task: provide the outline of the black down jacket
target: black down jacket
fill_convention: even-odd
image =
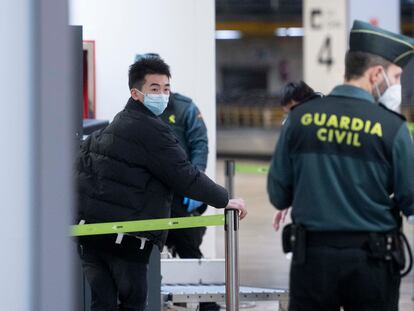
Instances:
[[[170,208],[173,192],[204,202],[217,208],[224,208],[228,203],[228,192],[222,187],[216,184],[204,174],[191,165],[184,151],[179,145],[177,140],[167,125],[146,108],[143,104],[130,98],[126,106],[105,129],[93,133],[83,142],[76,165],[77,171],[78,221],[83,220],[87,223],[91,223],[165,218],[170,216]],[[150,232],[142,232],[136,235],[147,238],[162,249],[166,236],[166,231],[154,231]],[[104,237],[97,237],[96,240],[114,244],[115,235],[109,235]]]

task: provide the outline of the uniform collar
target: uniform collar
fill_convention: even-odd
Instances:
[[[347,84],[337,85],[331,92],[330,95],[334,96],[338,96],[351,97],[368,101],[372,103],[376,103],[374,98],[370,93],[365,90],[361,88],[357,87]]]

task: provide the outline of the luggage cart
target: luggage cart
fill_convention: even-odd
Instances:
[[[225,263],[224,259],[162,259],[161,263],[162,284],[161,287],[161,298],[163,310],[180,311],[191,311],[196,310],[197,306],[200,302],[213,302],[222,303],[226,301],[226,292],[224,280],[225,274]],[[246,286],[240,286],[239,291],[239,298],[241,302],[275,301],[275,310],[286,311],[288,304],[288,289],[283,289],[265,288]],[[276,308],[277,304],[279,309]]]

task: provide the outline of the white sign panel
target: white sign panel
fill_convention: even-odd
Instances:
[[[342,83],[344,74],[344,59],[347,48],[347,34],[348,30],[347,5],[347,0],[337,0],[333,1],[321,0],[304,0],[304,81],[317,91],[325,93],[329,93],[334,86]]]

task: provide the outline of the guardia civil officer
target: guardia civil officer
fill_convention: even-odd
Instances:
[[[280,94],[280,104],[284,112],[288,114],[292,108],[302,102],[307,101],[313,99],[317,97],[321,97],[324,95],[322,93],[316,92],[308,85],[304,81],[300,80],[298,81],[293,81],[288,83],[281,89]],[[289,210],[290,209],[283,209],[285,210],[275,212],[273,218],[272,224],[275,231],[278,231],[281,223],[284,223]],[[284,118],[282,126],[286,119]]]
[[[124,108],[105,129],[93,133],[82,145],[77,164],[78,210],[78,222],[92,223],[152,219],[169,217],[173,192],[208,204],[218,208],[233,208],[239,210],[241,218],[245,216],[246,210],[243,201],[239,199],[229,199],[227,191],[222,187],[216,184],[187,160],[187,156],[169,127],[158,117],[166,108],[170,93],[170,74],[169,67],[159,56],[140,60],[131,65],[129,71],[129,87],[131,96]],[[79,240],[82,266],[92,292],[91,311],[114,311],[118,310],[133,311],[140,311],[145,309],[147,293],[147,266],[152,246],[155,245],[162,249],[166,236],[166,231],[144,232],[128,235],[108,235],[84,237]]]
[[[414,214],[414,148],[404,118],[378,102],[384,100],[384,96],[391,85],[399,83],[402,70],[414,54],[414,39],[389,32],[360,21],[355,21],[350,34],[350,44],[345,61],[345,83],[334,88],[328,96],[311,100],[296,106],[291,112],[282,130],[272,162],[268,178],[268,191],[270,200],[277,209],[292,207],[293,228],[290,236],[294,253],[290,274],[290,310],[339,310],[341,306],[346,310],[398,310],[401,256],[401,250],[397,236],[398,222],[395,216],[401,212],[406,216]]]

